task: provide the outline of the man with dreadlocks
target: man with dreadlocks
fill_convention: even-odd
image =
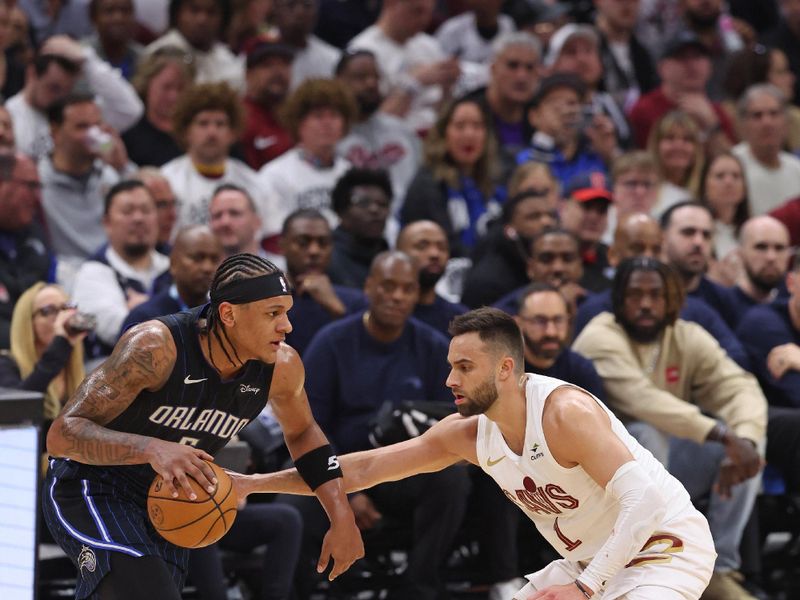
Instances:
[[[296,465],[321,502],[332,523],[323,543],[318,568],[321,573],[333,558],[332,580],[363,555],[363,545],[343,488],[338,460],[313,418],[304,389],[304,368],[296,352],[282,341],[292,328],[286,312],[292,307],[291,291],[282,272],[269,261],[250,254],[237,254],[225,260],[217,270],[210,289],[210,304],[136,325],[123,335],[109,358],[84,381],[51,428],[47,444],[51,458],[43,493],[44,515],[52,535],[80,570],[75,598],[179,600],[189,552],[164,541],[150,525],[146,511],[146,492],[156,472],[162,476],[175,496],[180,487],[192,498],[189,476],[211,489],[217,481],[206,462],[270,402]]]
[[[685,294],[678,271],[654,259],[639,257],[627,259],[618,266],[612,288],[613,313],[602,313],[589,322],[575,341],[572,349],[592,360],[604,382],[608,403],[642,445],[652,452],[687,489],[694,500],[709,497],[707,515],[718,556],[713,577],[704,598],[730,600],[752,598],[738,583],[736,571],[740,564],[739,545],[759,488],[767,419],[766,400],[754,377],[737,365],[702,327],[678,318]]]

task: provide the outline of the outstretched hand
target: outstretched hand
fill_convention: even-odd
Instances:
[[[317,569],[320,574],[326,570],[332,558],[334,562],[333,567],[329,575],[329,580],[332,581],[348,569],[357,560],[364,556],[364,547],[360,532],[351,512],[332,520],[331,526],[324,538]]]

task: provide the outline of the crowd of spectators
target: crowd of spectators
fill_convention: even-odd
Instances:
[[[758,559],[741,559],[739,548],[758,540],[755,506],[764,465],[787,493],[800,493],[800,261],[792,259],[800,238],[800,1],[794,0],[255,0],[0,0],[0,385],[43,392],[46,419],[53,419],[85,374],[107,356],[122,332],[135,323],[205,303],[212,274],[222,258],[244,251],[266,256],[285,271],[295,294],[288,341],[303,356],[311,411],[339,453],[376,445],[376,426],[397,408],[447,405],[447,323],[469,309],[492,304],[514,315],[524,337],[526,370],[580,385],[607,403],[641,442],[681,480],[708,517],[719,555],[706,600],[768,598]],[[478,470],[459,465],[439,473],[383,485],[350,498],[360,528],[370,531],[388,517],[408,519],[412,539],[404,579],[391,598],[444,598],[442,574],[469,505],[481,513],[480,545],[491,600],[507,598],[519,585],[518,514]],[[250,509],[245,530],[263,532],[269,558],[261,598],[308,598],[317,582],[313,561],[325,529],[325,517],[316,501],[278,497],[275,512]],[[194,561],[194,580],[212,599],[224,594],[205,577],[220,565],[213,551]],[[255,425],[275,439],[277,423],[267,407]],[[70,326],[84,312],[94,317],[94,327]],[[282,465],[280,444],[268,443],[275,468]]]

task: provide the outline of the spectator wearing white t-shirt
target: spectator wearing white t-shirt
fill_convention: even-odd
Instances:
[[[249,191],[258,205],[263,204],[255,172],[242,162],[229,156],[229,149],[237,139],[243,123],[243,109],[237,93],[224,83],[196,85],[185,92],[175,108],[173,118],[173,133],[186,148],[186,153],[168,162],[161,168],[161,172],[168,181],[178,201],[178,214],[175,231],[189,225],[208,223],[208,207],[214,191],[222,183],[233,183]]]
[[[472,0],[466,3],[472,10],[450,18],[441,25],[436,32],[435,36],[445,53],[450,56],[456,56],[463,60],[477,63],[488,64],[493,56],[492,44],[501,35],[510,33],[516,30],[513,20],[507,15],[500,13],[503,0]]]
[[[432,18],[434,0],[384,0],[380,15],[376,23],[354,38],[347,48],[351,50],[365,49],[375,53],[381,71],[384,85],[403,90],[407,99],[406,105],[396,109],[398,116],[404,116],[411,127],[418,131],[427,131],[435,121],[438,110],[462,71],[457,58],[447,56],[437,40],[424,32]]]
[[[764,214],[781,205],[789,199],[800,195],[800,159],[782,150],[787,132],[786,111],[786,99],[778,88],[770,84],[757,84],[747,89],[739,101],[737,107],[743,141],[734,147],[732,151],[743,163],[747,182],[750,211],[753,216]]]
[[[298,143],[295,147],[265,165],[258,173],[260,189],[266,198],[266,208],[261,212],[264,223],[263,235],[276,243],[285,218],[295,210],[308,208],[320,210],[334,227],[339,222],[331,208],[331,192],[336,182],[351,166],[349,161],[336,155],[336,146],[346,134],[357,113],[357,109],[349,91],[341,82],[332,80],[312,79],[301,84],[288,99],[283,109],[284,122]]]
[[[317,21],[318,13],[318,0],[274,0],[271,20],[279,31],[282,42],[294,50],[292,69],[291,89],[295,89],[304,81],[310,78],[329,78],[333,76],[335,67],[341,57],[341,51],[313,34]]]

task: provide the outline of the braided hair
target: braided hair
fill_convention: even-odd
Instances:
[[[279,268],[268,260],[250,253],[241,253],[230,256],[221,263],[215,273],[210,288],[211,304],[207,312],[205,326],[201,325],[201,333],[207,334],[207,341],[208,355],[213,363],[213,358],[211,352],[211,335],[215,337],[229,362],[235,365],[236,363],[223,342],[222,336],[230,347],[236,360],[239,364],[243,363],[225,328],[221,326],[221,322],[219,314],[219,302],[214,300],[217,292],[221,291],[234,282],[279,272]]]
[[[674,268],[662,262],[650,257],[632,257],[624,260],[618,265],[612,285],[612,302],[613,312],[618,323],[624,322],[624,313],[625,293],[632,275],[637,272],[655,272],[660,276],[664,284],[666,305],[664,310],[667,325],[673,325],[678,318],[685,299],[685,290],[678,274]]]

